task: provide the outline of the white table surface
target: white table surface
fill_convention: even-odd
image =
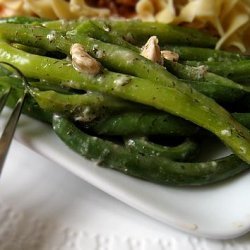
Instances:
[[[13,141],[2,175],[0,183],[0,250],[185,250],[245,250],[250,249],[250,234],[237,239],[221,241],[195,237],[173,229],[144,215],[85,182],[60,166],[35,153],[18,142]]]

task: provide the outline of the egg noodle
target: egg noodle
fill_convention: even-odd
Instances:
[[[191,0],[187,1],[183,0],[160,0],[156,1],[150,0],[140,0],[137,4],[136,11],[141,19],[161,22],[181,24],[185,24],[192,27],[203,29],[210,29],[215,30],[220,37],[216,47],[218,49],[222,47],[225,48],[235,47],[244,53],[250,46],[250,40],[249,36],[250,26],[250,0]]]
[[[219,35],[220,39],[216,46],[217,49],[224,48],[236,48],[243,52],[249,51],[250,47],[250,39],[247,35],[250,31],[250,0],[138,0],[135,7],[136,18],[148,21],[155,21],[167,23],[172,23],[184,25],[201,29],[207,29]],[[1,16],[26,15],[34,15],[45,18],[54,19],[58,18],[63,19],[73,19],[83,17],[107,17],[111,16],[111,11],[107,8],[98,8],[89,6],[84,0],[45,0],[41,1],[37,0],[0,0]]]

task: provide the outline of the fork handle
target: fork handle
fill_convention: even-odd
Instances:
[[[6,157],[16,128],[22,109],[26,96],[25,92],[24,95],[21,96],[17,102],[14,108],[8,121],[2,134],[0,140],[0,174],[1,174]]]

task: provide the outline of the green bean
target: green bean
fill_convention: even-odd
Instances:
[[[82,32],[90,37],[101,40],[101,41],[109,43],[118,45],[132,50],[136,52],[139,52],[139,48],[136,47],[124,40],[122,37],[118,36],[112,32],[108,32],[96,25],[94,20],[87,20],[77,27],[78,31],[78,32]]]
[[[49,112],[42,109],[37,103],[31,96],[27,96],[27,98],[25,101],[22,112],[27,115],[37,120],[39,120],[43,122],[51,124],[52,120],[52,113]],[[20,90],[14,89],[13,89],[11,94],[9,97],[7,104],[8,106],[13,107],[17,101],[18,96],[20,96]]]
[[[207,62],[185,61],[185,64],[192,66],[199,66],[203,65],[207,67],[207,70],[211,72],[233,80],[233,81],[240,82],[249,82],[250,78],[250,60],[241,60],[236,62],[234,61],[227,61],[222,63],[220,62]]]
[[[41,55],[46,55],[46,51],[45,51],[42,49],[34,47],[26,46],[21,44],[17,44],[13,43],[12,46],[18,49],[25,51],[29,53]]]
[[[5,76],[11,75],[12,74],[9,70],[2,66],[0,66],[0,77]]]
[[[55,91],[59,94],[63,94],[61,93],[67,94],[71,94],[73,93],[71,89],[70,88],[62,87],[58,85],[53,84],[46,81],[34,81],[34,79],[29,79],[29,84],[32,88],[36,88],[38,92],[38,89],[42,91],[50,90],[51,91]],[[6,75],[6,71],[2,77],[0,72],[0,84],[5,83],[15,88],[19,89],[23,89],[23,85],[21,79],[14,77],[16,76]]]
[[[138,106],[131,103],[126,107],[126,101],[120,100],[116,103],[112,104],[112,101],[116,102],[116,98],[108,97],[108,100],[112,100],[110,105],[115,105],[115,108],[120,110],[124,109],[127,113],[116,114],[104,117],[92,123],[88,123],[87,127],[99,134],[112,135],[124,135],[124,136],[133,134],[140,135],[166,134],[171,135],[187,136],[197,132],[197,128],[190,123],[182,119],[169,114],[155,111],[142,111],[147,107]],[[56,107],[54,102],[60,94],[53,91],[49,91],[48,93],[54,92],[52,95],[46,96],[47,91],[41,92],[37,90],[32,90],[34,96],[40,96],[36,100],[38,103],[29,101],[32,103],[28,109],[31,110],[34,103],[36,107],[39,102],[39,99],[45,98],[46,99],[40,102],[48,102],[44,105],[40,103],[39,105],[44,110],[64,113],[64,111],[70,110],[70,103],[65,102],[68,95],[61,99],[62,103],[59,102],[59,107]],[[23,88],[21,79],[6,76],[1,76],[0,81],[1,91],[5,91],[10,87],[20,89],[13,92],[15,93],[21,93]],[[244,126],[250,129],[250,117],[249,113],[232,113],[233,117]],[[30,82],[31,87],[35,86],[43,89],[50,88],[50,89],[55,87],[50,85],[44,87],[44,83]],[[99,93],[92,93],[87,95],[96,97],[88,104],[93,104],[94,100],[98,100],[98,96],[101,96],[100,100],[106,99]],[[127,112],[130,108],[134,111],[139,108],[141,112]],[[17,95],[18,96],[12,100],[13,105],[21,94]],[[82,106],[81,102],[75,104],[80,107]],[[5,75],[9,75],[9,71],[4,71]],[[78,101],[77,97],[73,102]],[[119,105],[121,105],[121,109],[119,109]],[[56,98],[53,98],[55,94]]]
[[[185,28],[178,26],[160,23],[147,22],[143,22],[138,20],[109,20],[93,19],[92,22],[99,27],[104,30],[115,35],[123,38],[129,42],[134,44],[138,46],[144,45],[148,39],[152,36],[156,36],[159,38],[161,45],[172,44],[185,45],[203,47],[215,47],[216,43],[218,39],[207,34],[194,29],[189,28]],[[83,20],[70,22],[60,21],[48,22],[43,24],[44,26],[49,28],[63,31],[66,30],[75,29],[79,25],[89,21],[88,20]]]
[[[154,111],[144,111],[140,110],[140,111],[125,112],[120,114],[108,115],[91,123],[85,124],[89,129],[95,133],[101,135],[120,135],[124,136],[135,135],[157,135],[159,134],[173,136],[190,136],[198,132],[198,127],[187,121],[178,117],[169,114],[164,112]]]
[[[150,142],[147,138],[143,137],[131,137],[127,139],[126,138],[125,144],[132,152],[136,152],[144,156],[153,156],[167,158],[172,160],[181,161],[185,161],[192,160],[198,155],[199,149],[199,144],[189,139],[188,139],[176,146],[163,146],[156,143]]]
[[[63,19],[58,19],[60,20],[54,20],[46,21],[42,23],[42,26],[51,30],[62,31],[67,32],[67,31],[75,29],[78,25],[86,20],[88,21],[90,19],[76,20],[69,20],[67,21]]]
[[[125,112],[117,114],[107,115],[90,123],[85,124],[85,128],[99,135],[103,135],[118,136],[118,135],[125,136],[138,135],[136,136],[151,135],[157,135],[180,136],[190,136],[199,133],[200,129],[189,122],[176,116],[166,113],[153,110],[142,110],[138,111],[132,110],[135,112]],[[232,113],[232,116],[240,123],[247,128],[250,129],[250,113]]]
[[[95,92],[88,92],[83,94],[79,94],[73,93],[68,90],[63,89],[46,82],[29,82],[30,87],[28,88],[29,92],[43,110],[50,112],[62,113],[66,115],[72,116],[79,120],[84,120],[88,115],[93,118],[97,117],[103,113],[110,113],[126,111],[132,110],[134,111],[139,110],[141,111],[150,109],[148,107],[130,102],[111,96]],[[0,85],[6,84],[19,89],[23,88],[21,80],[17,78],[13,77],[6,76],[2,76],[0,79]]]
[[[187,80],[186,83],[191,85],[194,88],[200,92],[220,102],[227,103],[234,103],[237,99],[241,98],[244,94],[250,92],[250,87],[235,83],[235,82],[229,79],[215,74],[207,71],[206,66],[194,67],[188,65],[184,65],[176,62],[165,61],[165,64],[168,70],[179,78]]]
[[[0,24],[2,23],[6,23],[23,24],[33,24],[35,25],[43,23],[49,20],[47,19],[38,17],[24,16],[12,16],[14,17],[0,18]]]
[[[104,92],[115,95],[128,100],[137,102],[151,106],[171,113],[180,116],[197,124],[209,130],[215,134],[239,156],[246,161],[250,163],[250,135],[249,131],[238,123],[221,107],[212,100],[201,94],[178,80],[169,73],[164,73],[164,69],[157,68],[157,65],[135,54],[135,56],[145,63],[140,69],[141,73],[148,70],[154,72],[150,74],[150,80],[142,79],[131,76],[105,71],[97,77],[79,73],[74,70],[71,65],[67,66],[67,62],[32,55],[16,50],[4,42],[1,42],[0,59],[12,63],[18,67],[29,77],[37,77],[43,79],[61,82],[70,82],[71,87],[86,88],[93,91]],[[70,42],[77,42],[70,40],[74,36],[72,31],[66,39],[63,39],[63,35],[53,33],[55,38],[52,42],[47,36],[51,31],[45,28],[33,27],[18,25],[2,24],[1,27],[2,38],[13,40],[18,40],[26,45],[36,44],[50,50],[58,50],[58,48],[69,50]],[[103,63],[105,59],[107,63],[122,70],[132,70],[130,64],[135,59],[133,56],[129,62],[127,56],[134,52],[122,47],[101,42],[95,39],[82,36],[81,41],[87,51],[92,51],[94,45],[99,46],[99,49],[105,51],[105,57],[99,60]],[[79,42],[80,36],[75,36],[75,39]],[[17,36],[13,36],[13,32],[21,34]],[[159,77],[157,81],[152,81],[154,77]],[[136,58],[134,66],[139,65]],[[109,53],[109,60],[107,60],[107,49]],[[122,64],[119,60],[124,56]],[[162,83],[154,86],[154,82]],[[20,58],[21,64],[16,58]],[[125,69],[120,67],[125,65]],[[15,54],[15,60],[12,55]],[[63,70],[59,70],[61,66]],[[32,65],[32,70],[29,66]],[[43,67],[43,70],[38,70]],[[123,54],[127,52],[126,56]]]
[[[119,72],[142,77],[147,77],[151,80],[164,82],[164,85],[168,83],[172,85],[175,78],[172,74],[168,74],[164,68],[145,59],[136,52],[134,52],[123,47],[107,44],[95,39],[83,36],[87,25],[90,29],[94,29],[94,28],[89,21],[82,29],[82,25],[78,26],[76,30],[67,33],[67,37],[64,37],[64,34],[59,32],[53,32],[53,39],[47,39],[51,34],[52,31],[44,28],[30,26],[16,25],[10,25],[6,24],[1,26],[1,31],[4,36],[12,41],[23,43],[29,46],[39,46],[47,50],[52,51],[58,50],[61,52],[68,54],[72,44],[78,42],[82,43],[85,49],[89,53],[93,56],[98,58],[99,61],[107,67],[115,71],[119,70]],[[13,33],[18,34],[18,36],[13,36]],[[97,34],[100,30],[96,30]],[[107,33],[105,37],[109,37]],[[152,71],[149,75],[149,70]]]
[[[117,145],[112,142],[88,135],[79,129],[71,122],[61,116],[55,115],[53,117],[53,128],[56,133],[66,145],[79,154],[91,160],[96,160],[99,165],[118,171],[131,176],[157,183],[168,185],[191,186],[203,185],[212,183],[227,179],[248,169],[250,165],[242,161],[234,155],[232,155],[213,161],[202,163],[188,163],[176,162],[163,157],[145,156],[132,152],[124,146]]]
[[[149,74],[149,70],[156,70],[158,75],[162,75],[165,81],[170,83],[172,86],[172,80],[176,80],[172,74],[168,74],[164,68],[147,60],[135,52],[122,47],[104,43],[96,39],[86,37],[83,32],[84,30],[81,25],[74,31],[68,32],[66,38],[63,33],[62,33],[39,27],[34,27],[30,25],[19,25],[1,24],[1,32],[3,36],[13,42],[21,43],[30,46],[38,46],[49,51],[58,51],[69,55],[70,48],[73,43],[77,43],[79,42],[83,44],[85,50],[93,56],[98,58],[99,61],[107,67],[116,71],[118,66],[120,73],[129,73],[130,75],[141,76],[141,75],[151,77],[150,79],[157,80],[156,73]],[[47,39],[51,34],[53,34],[53,39]],[[167,74],[169,79],[165,79]],[[147,69],[150,65],[151,69]],[[92,25],[91,28],[95,28]]]
[[[244,91],[236,88],[231,88],[220,85],[219,85],[215,82],[202,81],[186,80],[182,80],[188,84],[193,88],[205,95],[213,99],[218,103],[224,106],[226,105],[224,104],[232,104],[236,102],[241,99],[244,95],[245,93]]]
[[[8,84],[4,82],[2,82],[4,83],[0,82],[0,95],[1,97],[6,94],[11,90],[11,86]]]
[[[30,89],[30,92],[41,108],[49,112],[63,113],[64,114],[72,117],[77,120],[88,121],[107,113],[111,113],[118,112],[133,110],[142,110],[147,108],[141,105],[137,105],[127,101],[111,96],[95,92],[88,92],[84,94],[64,94],[56,92],[51,90],[45,91],[39,91],[35,89]]]
[[[194,29],[189,29],[174,25],[152,22],[144,22],[137,20],[129,21],[117,20],[111,21],[107,20],[103,21],[97,20],[95,22],[101,27],[105,29],[109,29],[117,33],[118,35],[135,44],[143,45],[147,41],[149,37],[154,35],[158,37],[160,44],[174,44],[191,45],[201,47],[214,47],[218,38],[216,38],[203,32],[200,32]]]
[[[27,95],[22,109],[22,112],[27,115],[38,120],[48,123],[52,123],[52,114],[48,112],[46,112],[42,109],[40,107],[36,102],[31,96]],[[23,94],[23,89],[19,88],[11,88],[11,91],[8,97],[7,104],[8,107],[14,108],[17,102]],[[1,94],[7,90],[10,89],[11,84],[10,86],[8,83],[0,81],[0,92]]]
[[[178,54],[180,59],[180,60],[189,61],[216,61],[220,62],[229,61],[236,61],[246,59],[250,59],[250,57],[246,55],[240,54],[242,53],[230,52],[221,50],[217,50],[208,48],[204,48],[183,46],[175,46],[167,45],[162,48],[164,51],[164,49],[172,51]]]

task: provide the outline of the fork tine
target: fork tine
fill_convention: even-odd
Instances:
[[[5,127],[1,137],[0,140],[0,174],[1,174],[6,156],[8,152],[18,121],[21,113],[24,102],[26,95],[25,91],[24,94],[20,97],[15,106]],[[7,97],[5,96],[3,97],[7,99]],[[1,97],[0,104],[2,99]],[[6,94],[8,94],[11,92],[9,91],[10,92]]]
[[[9,95],[11,91],[11,88],[10,88],[5,91],[4,92],[0,98],[0,113],[1,113],[7,101]]]
[[[0,61],[0,63],[9,67],[22,79],[24,90],[23,94],[16,103],[16,104],[5,127],[0,139],[0,176],[2,171],[5,159],[9,149],[15,130],[20,116],[25,99],[28,92],[29,87],[29,83],[26,78],[18,68],[11,64],[3,61]],[[0,99],[0,112],[1,112],[5,104],[12,89],[11,86],[8,92],[7,89],[2,95]]]

